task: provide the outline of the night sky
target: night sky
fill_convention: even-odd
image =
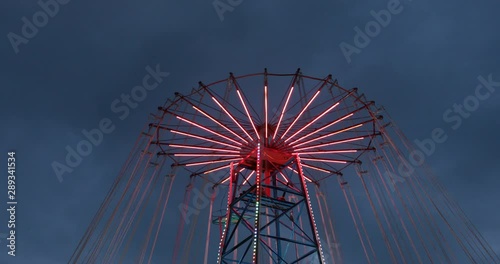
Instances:
[[[429,138],[433,129],[443,128],[448,137],[426,160],[435,170],[443,183],[496,251],[500,255],[500,196],[499,159],[500,65],[498,61],[500,43],[498,1],[456,1],[402,0],[399,4],[394,1],[219,1],[116,1],[40,0],[58,5],[49,5],[49,15],[40,15],[43,9],[37,1],[20,1],[4,0],[0,5],[0,32],[4,36],[0,44],[1,163],[0,195],[1,199],[0,233],[7,234],[7,151],[16,151],[17,240],[16,257],[8,256],[5,236],[0,235],[0,263],[47,264],[67,262],[131,149],[148,116],[176,92],[188,92],[201,80],[207,83],[227,77],[229,72],[240,74],[260,72],[267,67],[270,72],[293,73],[299,66],[305,74],[321,77],[331,73],[344,88],[356,87],[370,99],[384,106],[410,140]],[[58,178],[53,168],[54,162],[64,163],[68,145],[73,148],[85,137],[82,131],[97,128],[102,119],[109,119],[114,127],[80,164]],[[158,87],[147,92],[146,98],[124,112],[112,110],[113,102],[142,83],[148,67],[170,73]],[[453,108],[475,96],[480,76],[492,83],[491,90],[482,90],[484,97],[475,108],[461,115]],[[376,21],[373,13],[392,9],[391,20],[363,40],[356,38],[356,27],[363,32],[370,21]],[[32,23],[35,15],[37,25],[22,30],[26,22]],[[226,11],[216,11],[214,4]],[[350,51],[341,50],[348,45]]]

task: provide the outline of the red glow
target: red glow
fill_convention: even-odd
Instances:
[[[241,102],[252,126],[256,134],[258,139],[260,139],[260,136],[257,130],[249,112],[247,107],[239,90],[240,89],[236,89],[236,91]]]
[[[285,181],[287,184],[289,181],[285,175],[280,171],[281,172],[279,172],[282,177]]]
[[[287,106],[291,97],[294,87],[292,86],[288,95],[286,101],[282,110],[281,113],[279,120],[275,129],[274,136],[273,134],[273,139],[275,138],[278,132],[279,128],[280,125],[284,116],[284,114],[286,111]]]
[[[305,150],[313,148],[318,148],[328,146],[345,143],[355,141],[364,139],[364,137],[357,137],[359,138],[345,139],[347,140],[334,141],[326,143],[310,146],[301,148],[296,150],[297,151],[299,152]]]
[[[303,152],[297,154],[303,155],[307,155],[322,154],[330,154],[347,153],[354,153],[358,151],[356,150],[319,150],[321,151]]]
[[[175,116],[180,120],[195,126],[201,129],[218,136],[234,143],[238,145],[242,145],[243,144],[239,142],[228,137],[217,132],[207,128],[192,121],[191,121],[179,116]]]
[[[312,103],[317,96],[318,96],[321,91],[322,90],[318,90],[315,94],[311,99],[301,111],[284,133],[281,138],[282,140],[285,136],[302,115]]]
[[[308,127],[313,124],[318,120],[329,112],[333,109],[341,103],[339,103],[338,102],[332,106],[325,111],[321,114],[319,115],[299,130],[285,140],[285,142],[286,142],[294,137]]]
[[[309,165],[302,163],[302,166],[308,168],[317,170],[323,172],[331,174],[332,172],[328,170],[320,168],[321,167],[317,167],[315,166]]]
[[[307,161],[316,161],[321,162],[338,163],[343,164],[347,163],[347,161],[331,159],[312,158],[307,158],[303,157],[300,159]]]
[[[232,165],[223,165],[225,166],[221,166],[217,168],[216,168],[203,172],[203,174],[207,174],[217,171],[227,168],[228,168]]]
[[[265,114],[265,137],[267,140],[268,136],[268,89],[267,84],[264,88],[264,92]]]
[[[244,141],[248,143],[248,140],[245,139],[232,130],[227,127],[227,126],[222,124],[221,122],[217,120],[207,113],[195,106],[193,106],[193,108],[211,120],[223,128],[227,131],[231,133],[235,136]]]
[[[176,153],[178,154],[174,154],[174,156],[183,157],[238,157],[241,155],[235,154],[213,154],[195,153]]]
[[[248,177],[244,180],[243,185],[248,182],[249,182],[250,177],[256,172],[254,171],[253,171],[248,175],[250,176],[246,176]]]
[[[230,144],[215,140],[214,140],[204,137],[189,133],[179,131],[175,130],[170,130],[170,132],[177,134],[178,134],[195,138],[218,144],[224,145],[229,147],[234,148],[239,150],[241,148]]]
[[[234,158],[232,159],[228,159],[214,160],[202,162],[190,163],[185,164],[181,164],[181,165],[189,167],[192,166],[196,166],[212,164],[225,162],[234,161],[238,161],[242,159],[238,158]]]
[[[287,166],[288,168],[297,174],[300,175],[298,171],[289,166]],[[310,178],[304,175],[303,176],[307,181],[312,182],[313,182]]]
[[[321,128],[303,136],[290,143],[290,145],[292,145],[298,142],[315,134],[336,124],[337,123],[342,121],[354,115],[354,112],[336,120]]]
[[[364,124],[358,124],[347,128],[332,132],[316,138],[312,139],[296,145],[293,147],[296,147],[310,143],[316,141],[320,140],[324,138],[330,137],[334,135],[335,135],[351,130],[362,126]]]
[[[231,153],[239,153],[239,151],[219,148],[204,147],[198,146],[184,145],[174,144],[169,144],[170,147],[174,148],[178,148],[193,149],[200,150],[217,151]]]
[[[231,177],[232,176],[228,176],[226,179],[221,182],[221,184],[222,184],[228,181]]]
[[[229,113],[223,105],[214,97],[212,97],[212,99],[231,119],[247,136],[248,137],[252,140],[254,139],[249,135],[249,134],[241,125],[233,116],[233,115]]]

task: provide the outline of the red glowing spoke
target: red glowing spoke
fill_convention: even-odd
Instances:
[[[309,133],[295,140],[288,144],[292,145],[305,139],[336,124],[352,116],[356,113],[366,108],[368,106],[363,106],[343,116]]]
[[[203,174],[207,174],[217,171],[227,168],[228,168],[232,165],[224,165],[210,170],[208,170],[202,173]]]
[[[321,91],[322,90],[318,90],[315,94],[311,99],[301,111],[295,118],[291,125],[287,128],[281,137],[282,140],[285,136],[290,130],[302,115],[313,102],[316,97],[318,96]]]
[[[342,140],[334,141],[320,144],[306,147],[301,148],[296,150],[297,152],[301,152],[301,151],[314,148],[319,148],[334,145],[351,142],[361,140],[365,138],[366,137],[356,137],[358,138],[353,138]]]
[[[222,184],[228,181],[231,177],[232,176],[229,176],[219,184]]]
[[[328,124],[324,126],[301,137],[290,143],[290,145],[292,145],[298,142],[315,134],[336,124],[354,115],[355,114],[351,113]]]
[[[285,136],[299,119],[302,115],[308,108],[319,94],[323,88],[328,82],[331,78],[331,75],[329,75],[324,81],[312,98],[309,101],[303,109],[299,113],[295,118],[291,125],[288,127],[281,137],[282,140]]]
[[[254,171],[253,171],[249,174],[250,175],[246,177],[248,178],[245,178],[244,182],[241,184],[245,185],[244,184],[249,182],[250,177],[256,172]]]
[[[241,148],[230,144],[215,140],[201,136],[193,134],[175,130],[170,130],[170,132],[198,139],[207,141],[208,142],[214,143],[227,146],[228,147],[229,147],[240,150]]]
[[[283,108],[281,112],[279,120],[275,129],[274,136],[273,134],[273,139],[275,138],[278,132],[280,124],[281,124],[283,118],[290,99],[294,89],[294,86],[292,86],[290,90],[286,100]]]
[[[311,158],[301,157],[301,160],[310,161],[324,162],[333,163],[345,164],[349,161],[341,160],[331,159],[315,158]]]
[[[301,152],[297,154],[303,155],[307,155],[322,154],[332,154],[349,153],[355,153],[359,150],[354,149],[351,149],[347,150],[323,150],[317,151],[305,152]]]
[[[229,116],[232,121],[246,134],[249,139],[254,140],[250,135],[242,126],[228,110],[213,96],[212,95],[212,100],[222,109],[225,114]]]
[[[265,137],[267,140],[268,136],[268,90],[267,83],[264,88],[264,93],[265,117]]]
[[[190,163],[178,164],[175,166],[184,166],[188,167],[193,166],[207,165],[212,164],[225,162],[238,161],[242,159],[240,158],[234,158],[230,159],[224,159],[214,160],[199,162]]]
[[[238,157],[241,155],[237,154],[216,154],[198,153],[177,153],[172,155],[179,157]]]
[[[280,174],[287,184],[289,183],[289,181],[285,175],[280,171],[279,174],[280,172]]]
[[[193,105],[193,107],[194,109],[202,114],[229,132],[243,141],[248,143],[248,140],[245,139],[239,135],[231,129],[226,126],[216,119],[209,114],[205,112],[197,107]]]
[[[176,116],[178,119],[182,121],[197,127],[208,132],[218,136],[234,143],[238,145],[242,145],[242,143],[232,139],[228,137],[210,129],[203,126],[192,121],[191,121],[179,116]]]
[[[286,167],[288,168],[297,174],[300,175],[300,173],[296,170],[289,166]],[[311,182],[313,182],[312,179],[311,179],[305,175],[302,176],[308,181]]]
[[[231,153],[239,153],[239,151],[220,148],[203,147],[199,146],[185,145],[173,144],[169,144],[167,145],[173,148],[180,148],[191,149],[200,150],[215,151]],[[161,142],[160,144],[162,144]]]
[[[303,163],[302,162],[302,166],[308,168],[323,172],[331,174],[333,173],[335,173],[329,170],[324,169],[319,167],[314,166]]]
[[[290,140],[297,135],[315,123],[324,116],[330,112],[335,108],[344,100],[354,92],[356,90],[352,90],[352,91],[348,93],[339,100],[334,104],[320,114],[315,117],[314,119],[310,121],[303,127],[286,139],[285,142],[289,141]]]
[[[256,134],[258,139],[260,139],[260,136],[253,121],[248,109],[246,105],[239,89],[237,87],[236,91],[241,103],[244,108],[246,114],[252,126],[252,127]]]
[[[294,137],[301,132],[306,129],[313,124],[318,120],[336,107],[341,103],[337,102],[325,111],[319,115],[309,122],[303,127],[286,139],[285,142],[289,141],[290,140]]]
[[[347,131],[361,127],[364,123],[368,123],[366,122],[362,122],[362,123],[357,124],[343,129],[337,130],[327,134],[314,138],[296,145],[293,145],[293,147],[297,147],[310,143],[326,138],[342,133]],[[370,121],[372,120],[368,121],[368,122],[372,122]]]

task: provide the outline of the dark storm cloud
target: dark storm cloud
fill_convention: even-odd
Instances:
[[[2,129],[2,151],[14,149],[18,152],[19,224],[18,257],[9,259],[3,249],[0,258],[1,263],[65,263],[68,259],[125,159],[148,114],[176,91],[187,92],[201,80],[208,82],[226,77],[228,72],[243,73],[263,71],[264,66],[275,72],[292,72],[299,67],[307,74],[325,76],[330,73],[348,88],[357,86],[371,99],[383,104],[411,139],[428,137],[435,127],[445,127],[449,137],[427,160],[436,168],[445,184],[498,252],[500,248],[498,224],[500,220],[498,209],[498,143],[500,91],[486,101],[454,132],[441,117],[445,110],[474,92],[478,76],[492,74],[494,80],[500,81],[500,66],[497,61],[500,38],[497,32],[499,4],[495,1],[471,2],[441,2],[417,0],[403,2],[404,10],[399,14],[348,64],[339,47],[342,41],[353,42],[355,25],[362,27],[372,18],[369,11],[385,9],[388,1],[362,2],[244,1],[220,21],[211,1],[170,2],[166,1],[132,1],[112,2],[71,0],[26,44],[21,44],[17,55],[6,36],[10,31],[20,35],[23,16],[29,17],[41,9],[35,2],[3,2],[0,13],[0,31],[5,37],[0,44],[2,93],[0,97]],[[76,144],[82,137],[81,130],[95,128],[103,117],[113,117],[117,128],[73,173],[66,175],[63,184],[59,183],[51,167],[51,161],[64,159],[66,145]],[[159,64],[172,74],[122,122],[109,108],[110,103],[142,80],[145,66]],[[0,225],[0,233],[6,229]]]

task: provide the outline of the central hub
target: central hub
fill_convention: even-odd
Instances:
[[[293,154],[274,149],[274,148],[265,147],[260,151],[262,151],[261,156],[262,162],[263,160],[265,165],[267,160],[268,167],[267,165],[268,170],[274,170],[284,165],[289,161]],[[256,170],[257,156],[257,149],[255,149],[241,162],[241,166],[251,170]],[[270,164],[271,162],[274,166]]]

